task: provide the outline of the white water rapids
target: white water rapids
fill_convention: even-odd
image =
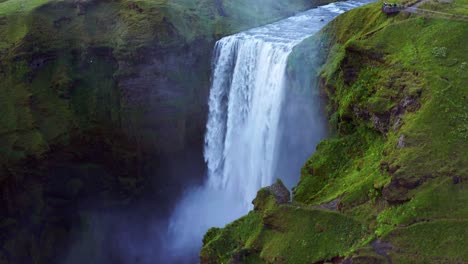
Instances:
[[[320,120],[318,96],[309,90],[314,90],[316,80],[304,87],[305,92],[293,96],[287,75],[288,57],[297,45],[317,32],[330,21],[341,13],[370,2],[365,0],[333,3],[303,12],[275,23],[223,38],[216,44],[213,59],[212,85],[209,100],[209,111],[204,154],[208,169],[208,176],[205,185],[188,191],[185,196],[179,203],[171,219],[171,248],[176,255],[199,250],[202,237],[209,227],[216,226],[221,227],[227,223],[247,213],[251,208],[251,202],[260,188],[272,184],[276,177],[282,178],[290,187],[297,182],[301,166],[312,153],[317,143],[324,135],[324,124]]]

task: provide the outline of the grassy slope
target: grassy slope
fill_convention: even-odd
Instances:
[[[288,205],[275,205],[273,196],[264,193],[266,189],[261,189],[256,200],[255,211],[251,212],[246,216],[228,225],[222,229],[214,228],[210,229],[203,240],[205,244],[200,254],[202,263],[228,263],[232,258],[244,263],[314,263],[323,259],[329,259],[338,255],[345,255],[351,247],[359,244],[360,240],[367,232],[367,228],[356,221],[337,213],[307,207]],[[257,203],[268,203],[268,206],[262,207]]]
[[[357,233],[358,245],[349,245],[345,250],[323,238],[310,236],[301,229],[294,233],[295,239],[314,244],[326,245],[328,253],[350,257],[357,263],[386,263],[388,256],[396,263],[468,263],[466,252],[468,241],[462,234],[468,229],[468,212],[465,205],[468,200],[468,126],[467,112],[468,98],[468,49],[464,42],[468,33],[467,22],[402,14],[388,18],[379,12],[380,2],[351,11],[339,17],[326,28],[322,35],[322,45],[329,48],[329,54],[321,75],[324,92],[328,98],[328,111],[332,136],[320,143],[316,152],[303,168],[301,180],[295,189],[293,198],[295,203],[313,206],[339,199],[339,216],[362,223],[371,232]],[[308,212],[292,219],[282,215],[277,221],[304,222],[304,225],[328,225],[330,222]],[[447,12],[468,14],[466,0],[456,0],[450,4],[441,4]],[[273,255],[279,255],[288,263],[304,263],[304,259],[296,259],[275,247]],[[269,240],[257,246],[257,252],[271,248],[268,242],[283,239],[284,234],[272,234]],[[314,260],[332,258],[315,248],[310,250]],[[389,248],[381,249],[368,243],[376,239],[389,244]],[[274,263],[273,259],[259,253],[258,258],[268,263]],[[205,245],[202,255],[210,248],[209,240]],[[261,230],[269,230],[264,222]],[[324,233],[332,235],[335,230]],[[332,236],[344,235],[340,232]]]

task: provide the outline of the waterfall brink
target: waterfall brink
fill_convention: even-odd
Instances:
[[[315,87],[316,80],[314,69],[306,70],[293,81],[287,73],[288,57],[297,45],[320,30],[328,22],[341,13],[370,1],[356,1],[338,2],[316,8],[275,23],[223,38],[216,43],[213,59],[212,85],[209,100],[209,110],[204,155],[208,168],[208,176],[205,185],[189,190],[178,205],[171,219],[170,232],[171,251],[178,255],[198,251],[203,233],[211,226],[222,226],[248,212],[251,207],[251,202],[259,188],[269,185],[278,177],[282,178],[290,188],[297,182],[301,166],[312,153],[317,143],[324,135],[325,126],[321,119],[318,96]],[[314,62],[312,55],[312,63],[304,67],[319,67],[319,61]],[[319,52],[317,47],[311,49]]]

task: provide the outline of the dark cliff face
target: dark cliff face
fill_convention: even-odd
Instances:
[[[4,259],[6,263],[29,263],[34,259],[39,263],[62,263],[74,242],[86,228],[88,210],[124,211],[137,213],[135,226],[145,217],[136,208],[151,204],[152,217],[165,218],[184,185],[198,183],[204,173],[202,151],[211,54],[212,40],[196,42],[196,48],[187,44],[181,47],[148,47],[142,57],[127,61],[116,53],[113,47],[94,47],[28,52],[29,47],[24,47],[25,53],[2,60],[2,76],[6,81],[0,82],[4,111],[13,108],[12,112],[4,112],[1,139],[3,144],[1,150],[0,188],[2,195],[0,199],[1,217],[0,259]],[[114,249],[110,247],[102,251],[112,254]],[[126,68],[131,70],[131,74],[121,74]]]
[[[162,153],[168,153],[179,152],[189,145],[202,144],[207,110],[207,101],[210,84],[211,47],[215,45],[213,41],[200,40],[190,45],[173,49],[151,49],[147,51],[145,60],[138,64],[132,66],[135,74],[119,79],[118,86],[122,93],[124,102],[122,126],[125,131],[137,140],[143,149],[152,149]]]

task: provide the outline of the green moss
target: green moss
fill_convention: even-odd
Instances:
[[[379,162],[382,158],[383,152],[382,140],[379,135],[372,132],[366,129],[351,135],[334,139],[329,139],[321,142],[312,158],[303,166],[301,179],[298,185],[294,190],[294,201],[310,204],[320,204],[341,197],[342,206],[349,206],[362,203],[373,198],[388,181],[388,177],[380,171]]]
[[[378,229],[388,229],[388,226],[395,226],[406,225],[418,222],[436,219],[464,219],[468,214],[468,210],[465,205],[468,201],[467,183],[453,184],[451,179],[438,179],[425,184],[424,189],[419,192],[407,203],[400,205],[391,207],[379,214],[378,221],[381,227]],[[378,232],[385,233],[383,230]]]
[[[465,249],[468,247],[468,240],[466,235],[462,235],[467,231],[468,223],[466,220],[439,220],[433,222],[416,224],[403,228],[398,228],[388,234],[383,238],[394,246],[394,251],[389,255],[398,263],[462,263],[468,261],[468,254]]]
[[[239,219],[223,228],[222,230],[218,229],[210,229],[203,239],[204,245],[200,253],[200,257],[204,263],[227,263],[232,256],[241,250],[246,248],[247,250],[251,246],[253,241],[262,228],[261,219],[262,219],[260,214],[256,212],[251,212],[246,216]]]
[[[437,1],[432,1],[426,2],[419,6],[419,8],[427,10],[431,10],[457,15],[468,15],[468,11],[466,10],[466,6],[468,3],[466,0],[458,0],[449,2]]]
[[[388,98],[374,96],[376,97],[370,97],[367,102],[367,106],[368,106],[370,112],[380,114],[386,113],[392,109],[395,105],[395,102],[394,102]]]
[[[14,13],[21,13],[28,12],[46,3],[51,2],[51,0],[34,0],[26,2],[19,0],[6,0],[0,2],[0,16],[2,15]]]
[[[33,113],[29,107],[31,104],[32,95],[27,86],[16,81],[14,77],[24,78],[25,72],[25,68],[24,64],[19,63],[15,69],[10,69],[9,73],[0,85],[0,100],[2,107],[2,114],[0,118],[0,133],[4,135],[0,138],[1,142],[0,149],[0,162],[6,162],[7,160],[16,161],[29,156],[39,156],[47,149],[47,145],[43,137],[37,129],[33,115]]]
[[[49,145],[67,144],[71,136],[98,127],[112,127],[117,125],[120,119],[120,95],[113,76],[116,67],[114,62],[105,57],[86,55],[82,58],[73,57],[73,52],[62,52],[54,55],[54,60],[46,59],[40,61],[41,67],[33,71],[29,69],[27,62],[23,60],[12,62],[6,73],[6,80],[0,81],[0,100],[3,106],[0,129],[2,143],[0,150],[3,154],[1,158],[13,163],[28,156],[39,156],[49,149]]]
[[[273,209],[276,205],[276,199],[269,189],[265,188],[261,188],[257,193],[256,197],[253,201],[254,207],[256,211],[267,211]]]
[[[260,235],[257,243],[262,243],[262,249],[260,255],[267,263],[275,263],[275,261],[282,261],[285,263],[312,263],[322,260],[326,260],[336,256],[345,256],[351,248],[360,242],[367,229],[358,222],[337,213],[318,210],[313,210],[287,206],[282,206],[264,218],[264,223],[267,227]]]
[[[204,246],[201,252],[201,259],[206,263],[226,263],[235,256],[243,256],[254,263],[275,263],[279,261],[283,263],[295,263],[314,262],[329,259],[333,257],[346,255],[352,248],[360,243],[367,232],[365,227],[355,220],[337,213],[303,208],[285,205],[270,210],[262,218],[260,212],[252,212],[222,229],[210,229],[204,239]]]

